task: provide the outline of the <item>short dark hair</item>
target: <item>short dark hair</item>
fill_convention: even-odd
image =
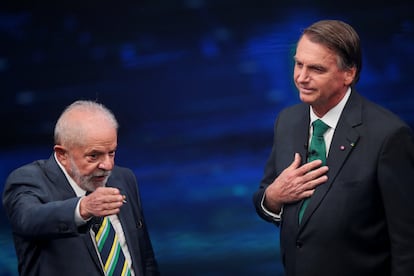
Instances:
[[[312,42],[324,45],[336,53],[338,57],[338,67],[342,69],[350,69],[354,67],[356,68],[356,73],[351,85],[355,85],[359,79],[362,66],[362,56],[359,36],[352,26],[342,21],[336,20],[322,20],[312,24],[304,30],[302,36],[306,35]]]

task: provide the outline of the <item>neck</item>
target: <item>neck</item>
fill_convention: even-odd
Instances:
[[[326,101],[325,101],[321,103],[315,103],[311,104],[312,109],[315,114],[316,115],[320,118],[321,118],[333,108],[340,103],[340,102],[344,97],[345,96],[348,89],[349,88],[346,88],[343,93],[338,94],[334,95]]]

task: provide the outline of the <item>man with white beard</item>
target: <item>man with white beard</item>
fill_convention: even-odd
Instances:
[[[76,101],[66,108],[56,123],[54,135],[55,142],[54,153],[48,160],[39,160],[16,169],[7,178],[3,196],[3,204],[11,224],[18,261],[18,270],[20,275],[62,276],[124,275],[160,275],[142,210],[141,202],[136,178],[133,172],[129,169],[116,166],[114,161],[117,144],[118,123],[111,111],[101,104],[91,101]],[[105,247],[109,249],[106,254]]]

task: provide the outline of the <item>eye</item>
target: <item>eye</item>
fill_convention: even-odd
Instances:
[[[299,62],[300,61],[295,61],[295,66],[301,68],[303,67],[303,63]]]
[[[87,156],[92,160],[97,160],[98,158],[98,154],[91,154]]]
[[[309,68],[311,71],[316,73],[319,74],[325,73],[327,71],[325,67],[314,65],[313,66],[309,66]]]

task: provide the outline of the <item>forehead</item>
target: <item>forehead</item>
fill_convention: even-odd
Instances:
[[[90,146],[101,147],[112,146],[110,145],[116,144],[117,138],[117,132],[115,128],[110,127],[104,128],[106,127],[93,127],[88,130],[85,134],[84,139],[85,144]]]
[[[313,64],[327,65],[336,64],[337,58],[336,53],[324,45],[319,43],[312,42],[304,35],[299,41],[297,45],[295,57],[296,60],[302,62],[302,63]]]
[[[90,124],[85,121],[83,132],[81,136],[81,140],[79,145],[78,150],[87,152],[96,151],[103,151],[101,152],[112,151],[117,145],[117,130],[110,124],[105,124],[105,122],[93,121],[95,122]]]

